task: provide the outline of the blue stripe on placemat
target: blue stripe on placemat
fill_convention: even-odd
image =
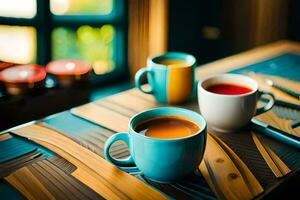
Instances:
[[[95,153],[99,154],[100,156],[104,157],[103,153],[104,143],[110,136],[114,134],[112,131],[81,118],[76,116],[72,114],[68,111],[66,111],[53,116],[52,116],[43,120],[43,125],[44,125],[50,128],[53,128],[61,133],[67,137],[73,140],[79,144]],[[122,147],[118,146],[119,150],[123,149],[124,152],[119,151],[119,153],[116,152],[115,156],[119,158],[123,156],[127,155],[125,149],[127,149],[125,145]]]
[[[296,81],[300,81],[300,54],[292,53],[286,53],[275,57],[250,65],[231,71],[233,73],[241,73],[250,72],[250,71],[258,73],[267,75],[271,75],[280,77],[285,78]]]
[[[0,141],[0,164],[5,162],[19,157],[29,153],[37,150],[42,153],[45,157],[50,157],[56,155],[56,154],[38,145],[33,143],[26,139],[17,136],[13,136],[13,137],[3,141]]]
[[[47,118],[42,121],[44,122],[52,127],[54,127],[65,133],[69,134],[73,136],[78,136],[82,134],[82,133],[95,128],[100,130],[100,126],[88,121],[73,115],[69,111],[65,111],[58,114],[52,117]]]
[[[0,141],[0,164],[13,159],[17,158],[34,151],[37,151],[43,154],[44,157],[48,158],[53,156],[56,155],[56,154],[43,147],[32,142],[24,138],[18,137],[19,136],[14,136],[10,138],[2,141]],[[1,196],[0,199],[20,200],[24,199],[17,190],[16,190],[6,182],[2,179],[0,179],[0,192]]]
[[[37,150],[36,146],[21,139],[22,138],[13,137],[6,140],[0,142],[0,163],[2,163],[12,159],[16,158],[33,151]]]

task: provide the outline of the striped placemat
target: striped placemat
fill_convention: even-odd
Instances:
[[[64,112],[59,114],[54,117],[49,118],[39,122],[38,124],[52,129],[59,132],[64,135],[70,138],[82,146],[103,157],[104,157],[103,152],[104,143],[110,136],[114,134],[114,132],[105,128],[89,122],[73,115],[69,112]],[[111,149],[111,153],[114,157],[121,158],[127,157],[129,154],[127,147],[124,143],[118,143],[113,145]]]
[[[90,132],[95,132],[95,138],[105,138],[105,140],[94,140],[94,143],[86,148],[93,149],[98,149],[99,147],[100,152],[97,150],[96,153],[103,157],[103,149],[100,149],[103,147],[106,140],[113,132],[101,126],[91,123],[76,116],[70,114],[70,113],[65,112],[61,114],[52,118],[47,119],[43,121],[43,126],[45,125],[48,127],[55,127],[56,130],[60,130],[60,133],[76,141],[80,140],[79,144],[85,146],[83,141],[91,139]],[[214,195],[203,178],[202,178],[200,174],[190,177],[188,179],[176,184],[166,184],[156,183],[145,178],[143,176],[138,170],[131,170],[130,174],[140,180],[152,187],[156,188],[163,193],[167,195],[176,199],[185,199],[196,198],[215,199]],[[113,145],[111,149],[112,155],[118,158],[124,158],[128,156],[127,146],[123,143],[119,145],[124,145],[125,148],[120,149],[117,154],[114,154],[114,149],[119,146]],[[63,118],[65,123],[60,123]],[[66,126],[66,124],[70,124],[72,126]]]
[[[37,150],[37,148],[35,145],[28,143],[25,141],[21,139],[16,137],[12,137],[10,134],[6,133],[7,134],[0,135],[0,164],[17,158],[29,153],[33,152]]]
[[[43,146],[56,153],[63,158],[74,165],[77,169],[70,175],[94,191],[102,197],[106,199],[166,199],[167,196],[151,187],[140,180],[126,173],[110,164],[98,155],[77,143],[72,139],[51,128],[39,125],[34,124],[13,130],[10,133],[27,138],[42,146]]]
[[[9,175],[4,179],[23,194],[22,195],[29,199],[105,199],[93,190],[72,176],[71,177],[71,173],[75,170],[76,167],[61,158],[55,157],[49,159],[45,159],[26,166],[19,169]]]
[[[156,104],[152,96],[141,94],[137,89],[133,89],[128,91],[88,104],[82,106],[74,109],[71,112],[75,115],[90,121],[94,123],[98,124],[103,127],[106,127],[111,130],[120,131],[126,131],[128,122],[130,117],[137,113],[150,108],[161,106],[161,105]],[[197,111],[198,109],[197,103],[194,101],[187,103],[182,107]],[[190,190],[192,191],[186,194],[191,195],[195,192],[201,194],[201,190],[198,191],[191,187]],[[183,185],[183,188],[189,189],[189,186]],[[161,186],[157,187],[163,191],[164,191]],[[170,195],[174,195],[174,193],[172,194],[165,192]],[[198,177],[199,179],[203,179],[202,177]],[[243,191],[241,189],[240,195]],[[219,177],[222,174],[218,174]],[[177,192],[181,192],[178,189]],[[198,196],[199,199],[202,196]],[[172,196],[175,198],[177,196]]]

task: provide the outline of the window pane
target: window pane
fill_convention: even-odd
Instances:
[[[113,1],[115,0],[50,0],[50,4],[51,12],[56,15],[105,15],[110,14],[113,8]]]
[[[35,62],[36,56],[36,32],[35,28],[31,27],[12,26],[0,25],[0,60],[2,60],[8,62],[24,64],[31,63]]]
[[[31,18],[35,16],[36,14],[36,0],[0,0],[0,15],[6,17],[28,18]]]
[[[99,28],[86,25],[80,27],[76,30],[69,29],[64,27],[60,27],[53,30],[52,35],[52,55],[54,60],[58,59],[71,58],[77,58],[82,59],[88,61],[93,64],[93,69],[96,74],[104,74],[110,72],[114,69],[115,65],[114,59],[114,45],[115,31],[113,26],[109,25],[104,25]]]

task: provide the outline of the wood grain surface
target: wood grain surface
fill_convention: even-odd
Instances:
[[[53,164],[50,160],[44,159],[33,164],[22,168],[13,173],[5,178],[10,184],[18,190],[28,199],[33,199],[37,200],[42,199],[104,199],[104,198],[72,176]]]
[[[294,135],[298,137],[300,137],[300,127],[294,129],[290,126],[293,120],[287,119],[283,119],[279,117],[271,110],[272,111],[268,111],[268,112],[255,117],[255,119],[257,119],[260,121],[264,122],[269,125],[284,131],[287,133]]]
[[[215,158],[211,155],[216,155],[218,148],[222,153],[222,158],[227,165],[228,173],[218,173],[221,168],[226,168],[222,165],[219,165],[219,168],[212,170],[212,172],[208,174],[206,180],[211,179],[211,180],[216,178],[214,177],[218,177],[214,183],[210,185],[212,189],[216,193],[218,197],[223,196],[227,199],[239,199],[237,198],[251,199],[261,193],[263,190],[259,183],[247,167],[234,153],[229,147],[224,144],[222,145],[226,147],[226,151],[222,150],[223,148],[218,143],[208,142],[207,144],[208,146],[205,152],[205,159],[211,161],[207,164],[210,166],[215,163]],[[107,107],[107,109],[112,110],[116,105],[124,107],[129,110],[133,110],[137,113],[143,110],[155,107],[160,106],[150,99],[141,99],[144,97],[137,97],[139,91],[135,90],[131,90],[129,94],[127,93],[123,93],[97,101],[96,105],[101,106],[101,101],[107,101],[105,102],[113,101],[115,106]],[[228,179],[228,175],[229,173],[237,174],[238,178],[234,181],[229,181],[223,182]],[[127,131],[128,128],[120,129],[112,124],[114,124],[112,121],[109,128],[116,131]],[[189,108],[194,110],[198,108],[197,104],[193,102],[186,104]],[[102,125],[106,120],[98,116],[97,121]],[[235,157],[233,162],[227,154],[227,152],[230,152],[232,158]],[[219,185],[218,189],[214,189],[212,185]],[[129,117],[127,117],[126,123],[127,125],[129,121]],[[122,102],[128,102],[130,99],[130,105]],[[114,112],[122,114],[116,110]],[[209,141],[213,140],[210,136]],[[96,118],[91,121],[95,122]],[[240,191],[236,189],[240,187]],[[84,114],[88,116],[88,113]],[[99,112],[99,116],[102,115]],[[114,117],[117,114],[113,114]],[[80,117],[84,117],[81,114]],[[109,118],[112,116],[108,116]],[[129,98],[134,97],[136,98]]]
[[[47,126],[56,127],[55,129],[58,129],[60,133],[70,138],[77,138],[77,135],[80,135],[80,138],[73,140],[86,148],[93,149],[85,146],[84,141],[89,140],[94,138],[90,136],[90,132],[93,132],[95,139],[98,137],[104,139],[98,140],[92,145],[103,146],[105,141],[106,136],[111,136],[112,132],[105,130],[101,127],[85,121],[86,120],[79,119],[74,116],[65,113],[53,119],[44,120],[42,124],[47,123]],[[209,188],[204,179],[200,175],[190,176],[178,183],[167,184],[157,183],[147,179],[137,170],[133,170],[130,174],[150,185],[154,187],[173,198],[178,199],[187,199],[192,198],[197,199],[201,198],[210,199],[215,199],[215,196]],[[110,152],[113,157],[124,158],[119,156],[125,155],[128,156],[127,146],[124,143],[119,146],[125,146],[126,149],[120,149],[117,154],[116,147],[117,142],[110,147]],[[54,123],[64,118],[64,122],[70,124],[76,124],[69,128],[64,125],[59,123]],[[103,149],[102,152],[95,151],[103,158]],[[89,124],[89,126],[85,125]]]
[[[128,125],[127,121],[127,117],[118,113],[114,112],[111,110],[104,107],[98,106],[94,103],[90,103],[79,107],[80,108],[75,108],[71,110],[72,113],[78,116],[88,120],[105,127],[109,129],[114,130],[120,132],[123,130],[127,130]]]
[[[104,118],[98,117],[96,120],[96,116],[102,116],[102,113],[94,113],[94,119],[79,115],[85,111],[75,111],[81,109],[81,107],[73,109],[72,113],[99,124],[112,130],[119,131],[128,130],[124,128],[127,124],[123,117],[118,116],[118,114],[125,117],[130,117],[137,113],[150,108],[161,106],[163,106],[156,103],[152,95],[147,95],[140,92],[136,89],[132,89],[125,92],[94,102],[99,106],[117,113],[110,116],[117,116],[122,119],[118,123],[118,127],[115,126],[113,122],[110,122]],[[300,51],[299,46],[293,43],[279,42],[274,44],[260,48],[228,58],[212,63],[205,65],[200,68],[198,68],[196,73],[198,79],[210,75],[217,73],[221,73],[254,63],[261,60],[273,57],[274,55],[278,55],[293,50]],[[278,99],[289,101],[291,99],[293,103],[297,103],[298,100],[288,96],[280,91],[265,85],[263,81],[259,79],[258,75],[251,74],[249,75],[260,83],[261,83],[261,89],[271,90]],[[275,80],[293,89],[299,90],[299,86],[298,82],[279,80],[279,78],[267,77],[275,81]],[[195,101],[178,106],[193,110],[198,111],[197,103]],[[274,119],[271,111],[264,114],[264,121],[268,123]],[[250,197],[261,193],[261,186],[253,193],[242,192],[248,197]],[[289,126],[280,124],[282,125],[279,126],[287,128]],[[279,121],[283,124],[283,119]],[[215,192],[216,190],[212,187]],[[221,191],[221,193],[225,193]]]
[[[142,98],[137,97],[131,93],[123,92],[116,95],[111,96],[107,98],[110,101],[123,107],[137,111],[139,111],[152,108],[155,107],[157,107],[158,104],[154,101],[150,101]],[[134,91],[138,91],[137,89]],[[149,96],[148,94],[147,96]],[[140,94],[140,91],[139,92]]]
[[[2,164],[0,164],[0,178],[2,178],[8,175],[22,167],[38,161],[45,158],[44,157],[43,154],[37,150],[34,150],[34,151],[27,153],[24,155],[15,159],[8,161]]]
[[[256,145],[256,146],[264,159],[274,174],[277,178],[280,178],[286,175],[291,172],[291,171],[285,163],[266,145],[261,142],[258,138],[254,132],[251,132],[252,137]]]
[[[252,199],[262,193],[263,189],[252,173],[248,168],[234,152],[223,142],[215,136],[208,134],[207,141],[207,146],[205,152],[204,159],[201,163],[199,167],[200,170],[206,180],[219,199]]]
[[[42,121],[37,124],[53,130],[71,139],[82,146],[99,155],[104,158],[104,146],[105,142],[108,138],[114,134],[114,132],[108,130],[100,127],[91,125],[86,129],[76,129],[76,128],[72,131],[62,130],[62,126],[66,126],[63,124],[59,126],[55,126],[49,122],[47,121]],[[130,154],[127,147],[124,143],[120,142],[115,142],[110,149],[111,156],[121,159],[126,157]],[[70,124],[75,123],[79,123],[75,126],[80,126],[81,119],[79,120],[71,121],[67,121],[67,123],[69,122]]]
[[[32,200],[39,199],[46,199],[44,200],[51,199],[55,199],[55,198],[47,189],[33,174],[28,168],[21,168],[16,172],[5,178],[5,180],[11,184],[14,187],[24,196],[28,199]]]
[[[266,84],[265,79],[269,79],[288,88],[292,90],[300,93],[300,83],[298,82],[285,79],[277,77],[271,76],[262,75],[253,73],[249,73],[248,75],[257,81],[261,90],[265,90],[270,91],[274,94],[275,98],[282,101],[292,103],[296,105],[300,105],[300,100],[285,93],[277,89]],[[258,120],[263,122],[276,128],[284,131],[290,134],[300,137],[300,127],[293,128],[292,129],[291,124],[294,120],[289,118],[288,113],[282,113],[283,117],[280,116],[280,113],[276,113],[274,109],[255,117]],[[288,110],[283,108],[277,112],[296,112],[292,110],[291,111]]]
[[[129,199],[133,198],[138,199],[165,199],[166,197],[160,193],[134,177],[124,172],[112,165],[96,154],[83,147],[72,140],[64,136],[53,130],[37,125],[33,124],[12,131],[12,133],[32,140],[37,143],[40,144],[53,151],[76,166],[77,168],[72,174],[73,176],[105,198],[116,199]]]

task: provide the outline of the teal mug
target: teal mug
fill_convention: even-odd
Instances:
[[[206,143],[206,122],[202,116],[196,112],[180,108],[170,107],[162,107],[147,110],[139,113],[132,117],[129,122],[129,129],[128,133],[118,133],[110,137],[105,143],[104,152],[105,158],[110,162],[120,168],[135,165],[143,174],[143,175],[151,180],[159,182],[172,182],[181,179],[195,171],[199,165],[203,157]],[[135,131],[135,127],[142,122],[155,118],[164,116],[174,116],[184,118],[197,124],[201,128],[197,132],[189,136],[173,139],[161,139],[145,136]],[[130,155],[127,159],[118,159],[111,157],[109,150],[112,144],[119,140],[124,141],[127,145],[129,149]]]
[[[147,67],[141,69],[136,73],[135,78],[135,84],[138,89],[142,92],[148,94],[153,94],[158,103],[165,104],[176,104],[181,103],[185,101],[191,97],[194,92],[196,87],[195,80],[195,73],[196,61],[195,57],[189,54],[177,52],[169,52],[159,56],[149,58],[147,61]],[[149,85],[149,89],[143,88],[141,84],[141,80],[143,76],[147,76],[148,81]]]

